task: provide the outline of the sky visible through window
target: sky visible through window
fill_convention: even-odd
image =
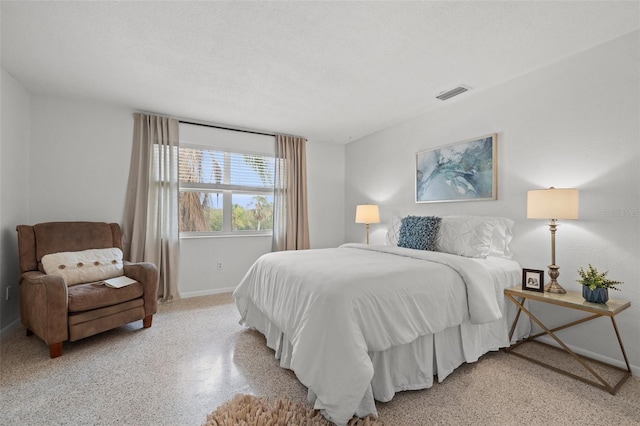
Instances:
[[[245,159],[245,154],[231,153],[231,159],[232,165],[230,175],[230,184],[234,185],[238,185],[262,187],[272,184],[271,182],[265,183],[260,175]],[[225,163],[224,152],[209,150],[203,151],[203,183],[224,183],[224,167]],[[240,205],[246,209],[252,208],[256,194],[244,194],[234,191],[232,203]],[[267,160],[267,164],[265,168],[265,172],[273,176],[274,170],[274,159],[269,157],[262,157]],[[215,208],[222,208],[222,197],[212,197],[212,206]],[[273,195],[264,195],[269,202],[273,202]]]

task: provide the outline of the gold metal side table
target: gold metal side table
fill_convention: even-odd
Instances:
[[[544,293],[524,290],[519,286],[505,289],[504,294],[519,307],[508,338],[511,340],[521,313],[523,312],[527,315],[544,331],[529,337],[504,350],[507,352],[551,369],[560,373],[608,391],[614,395],[620,387],[631,375],[631,369],[615,319],[616,314],[630,307],[630,302],[616,299],[609,299],[606,304],[587,303],[580,292],[569,291],[565,294]],[[599,317],[610,317],[627,369],[622,368],[597,360],[577,354],[556,336],[555,332],[586,322]],[[599,381],[596,381],[582,377],[539,360],[514,351],[519,346],[530,341],[557,349],[557,347],[535,340],[544,335],[549,335],[569,354]],[[524,306],[526,300],[531,300],[586,312],[592,314],[584,318],[550,329],[546,326]],[[625,373],[623,377],[616,383],[610,384],[601,377],[585,360],[608,366]]]

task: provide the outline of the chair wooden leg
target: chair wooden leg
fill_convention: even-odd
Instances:
[[[53,344],[49,345],[50,353],[50,358],[55,358],[61,356],[63,352],[63,342]]]
[[[26,331],[26,336],[30,336],[34,335],[33,331],[27,328]]]
[[[152,324],[152,321],[153,315],[148,315],[150,316],[146,316],[143,320],[143,328],[150,328]]]

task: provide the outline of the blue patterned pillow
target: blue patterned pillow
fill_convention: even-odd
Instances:
[[[399,236],[398,246],[413,249],[434,251],[436,239],[442,218],[433,216],[407,216],[402,219]]]

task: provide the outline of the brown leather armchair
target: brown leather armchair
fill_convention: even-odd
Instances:
[[[63,252],[78,252],[90,249],[122,248],[121,231],[118,224],[99,222],[50,222],[33,225],[17,225],[20,267],[21,319],[29,335],[35,334],[49,346],[51,359],[62,355],[64,341],[74,341],[142,319],[144,328],[151,327],[153,314],[157,312],[158,268],[150,263],[131,263],[124,261],[124,275],[138,282],[122,288],[109,288],[101,281],[68,285],[62,276],[46,274],[41,261],[45,255]]]

